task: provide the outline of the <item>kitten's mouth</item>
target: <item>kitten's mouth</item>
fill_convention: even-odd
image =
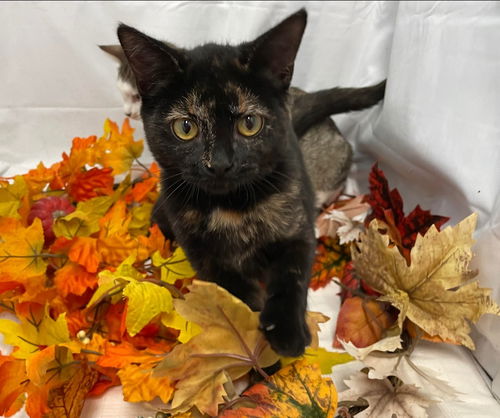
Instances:
[[[207,193],[212,194],[221,195],[230,193],[237,189],[238,185],[233,182],[227,180],[221,179],[207,179],[209,180],[201,181],[200,185]]]

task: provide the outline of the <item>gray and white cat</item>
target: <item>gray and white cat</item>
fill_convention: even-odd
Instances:
[[[384,96],[386,80],[376,85],[362,88],[334,88],[308,93],[296,87],[291,87],[289,91],[290,109],[294,129],[299,140],[306,168],[309,174],[316,196],[316,207],[320,207],[331,202],[342,190],[352,162],[352,148],[342,135],[330,115],[365,109],[378,103]],[[121,45],[99,45],[99,47],[115,60],[119,64],[118,71],[117,85],[123,100],[123,109],[126,116],[136,120],[141,120],[141,100],[133,73],[126,58]]]

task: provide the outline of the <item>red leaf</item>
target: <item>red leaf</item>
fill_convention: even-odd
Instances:
[[[366,201],[370,204],[372,211],[367,217],[365,222],[367,226],[371,220],[376,219],[383,221],[388,227],[388,232],[392,240],[398,247],[402,255],[410,262],[409,253],[415,242],[418,233],[424,235],[431,225],[435,225],[438,230],[450,218],[437,215],[433,215],[428,211],[422,210],[419,205],[407,216],[404,215],[403,206],[403,201],[399,192],[397,189],[390,190],[388,182],[382,170],[379,169],[377,162],[373,166],[369,176],[370,194],[366,197]]]
[[[72,179],[67,188],[69,195],[76,201],[84,201],[98,196],[109,195],[113,193],[113,185],[114,179],[111,174],[112,172],[112,168],[92,168],[91,170],[79,172]]]

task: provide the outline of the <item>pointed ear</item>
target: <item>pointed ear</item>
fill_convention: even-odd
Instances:
[[[288,88],[292,78],[295,58],[298,51],[305,28],[307,20],[307,15],[306,10],[302,9],[290,16],[279,24],[262,35],[253,42],[254,48],[254,52],[250,60],[251,68],[257,71],[267,71],[281,84],[283,88]]]
[[[126,63],[127,61],[126,57],[121,46],[122,45],[98,45],[99,48],[108,54],[116,61],[120,64]]]
[[[151,94],[154,88],[169,82],[176,74],[182,71],[182,67],[185,63],[185,59],[182,51],[148,36],[137,30],[124,24],[120,24],[117,33],[126,58],[135,76],[139,92],[142,96]]]

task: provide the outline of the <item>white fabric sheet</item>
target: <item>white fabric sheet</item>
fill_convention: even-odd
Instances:
[[[370,110],[334,117],[342,131],[355,148],[355,160],[350,183],[353,189],[366,192],[368,169],[377,159],[393,187],[398,187],[404,199],[407,213],[417,204],[438,214],[451,216],[453,225],[473,211],[479,213],[475,266],[479,268],[482,285],[493,288],[494,299],[500,300],[500,91],[500,4],[496,2],[157,2],[4,2],[0,2],[0,175],[18,174],[32,168],[40,161],[49,164],[59,159],[62,152],[68,150],[73,137],[100,134],[105,117],[119,122],[123,119],[120,96],[115,86],[116,66],[96,45],[116,43],[115,27],[121,21],[162,39],[187,47],[209,41],[237,42],[252,39],[304,5],[309,12],[308,25],[296,63],[293,84],[307,90],[321,89],[333,86],[365,86],[389,78],[384,103]],[[477,367],[464,350],[451,347],[431,347],[419,348],[429,368],[435,366],[466,394],[463,404],[447,403],[433,417],[500,416],[500,408],[488,391],[491,382],[481,380]],[[482,318],[474,334],[478,347],[474,355],[500,388],[500,319],[492,316]],[[311,310],[329,311],[338,300],[330,290],[312,295]],[[85,416],[107,416],[94,409]],[[139,137],[143,134],[140,124],[134,123]],[[106,409],[106,402],[92,404]],[[143,160],[151,161],[148,152]]]

